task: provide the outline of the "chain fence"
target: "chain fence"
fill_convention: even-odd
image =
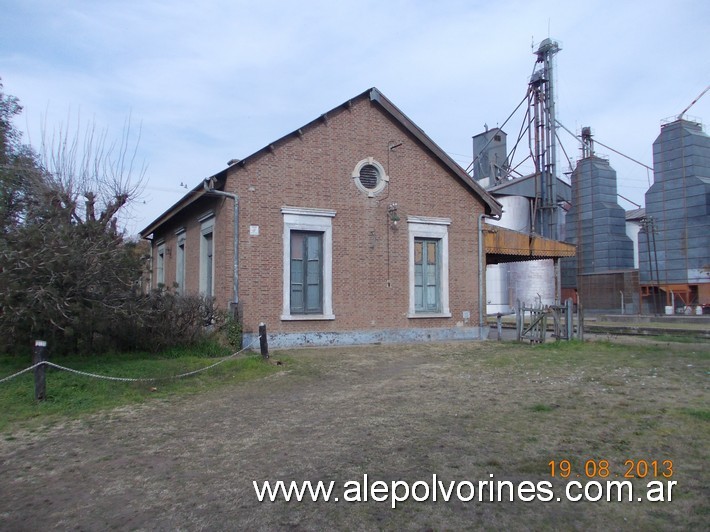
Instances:
[[[249,345],[244,347],[240,350],[208,366],[189,372],[163,377],[143,378],[118,377],[103,375],[82,371],[67,367],[48,361],[41,361],[16,373],[0,379],[0,383],[11,380],[42,365],[45,365],[60,370],[87,377],[105,380],[123,382],[153,382],[178,379],[194,375],[206,371],[234,358],[247,350],[252,348],[257,341],[262,337],[258,335]]]

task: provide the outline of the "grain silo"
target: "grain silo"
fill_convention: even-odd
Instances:
[[[562,260],[562,288],[576,288],[581,301],[588,310],[613,312],[617,311],[634,313],[638,312],[639,296],[638,276],[634,268],[634,249],[632,240],[626,235],[626,218],[624,209],[617,204],[617,182],[616,173],[607,159],[596,155],[590,127],[582,129],[582,158],[578,160],[571,177],[572,196],[571,206],[566,215],[565,240],[577,246],[576,258]]]
[[[639,272],[646,311],[674,313],[700,313],[703,306],[710,310],[710,138],[703,130],[701,122],[681,116],[662,125],[660,134],[653,144],[654,183],[646,193],[646,214],[639,236]]]

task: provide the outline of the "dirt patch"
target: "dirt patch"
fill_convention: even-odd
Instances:
[[[704,526],[708,519],[707,418],[709,361],[707,345],[677,345],[636,352],[633,347],[578,347],[577,352],[489,342],[291,351],[287,370],[259,381],[222,388],[208,393],[118,410],[34,432],[18,433],[0,443],[0,520],[6,530],[33,530],[50,528],[92,530],[111,528],[158,530],[282,529],[521,528],[688,528]],[[549,461],[570,459],[578,473],[587,459],[611,461],[612,474],[624,473],[624,459],[674,460],[678,485],[673,503],[540,502],[406,502],[391,510],[390,502],[258,502],[251,481],[333,480],[340,495],[345,481],[380,480],[431,481],[432,473],[445,482],[490,480],[553,481],[555,488],[565,483],[550,477]]]

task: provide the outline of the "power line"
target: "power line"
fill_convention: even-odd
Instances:
[[[528,97],[528,93],[526,90],[526,94],[524,97],[514,110],[504,122],[501,126],[498,126],[498,129],[503,129],[508,122],[515,114],[522,105],[523,103],[527,101]],[[492,141],[494,137],[491,137],[481,150],[480,153],[475,155],[473,160],[466,170],[467,172],[472,169],[476,162],[480,157],[481,153],[485,150]]]
[[[594,141],[595,143],[600,145],[605,148],[610,150],[617,154],[630,160],[640,165],[648,170],[654,171],[653,170],[653,168],[648,166],[643,163],[612,148],[595,139]]]
[[[653,171],[653,168],[631,157],[620,152],[601,142],[596,138],[594,138],[594,142],[611,151],[634,162],[647,169]],[[560,122],[556,119],[556,123],[571,135],[577,139],[579,139],[579,136],[572,132]]]

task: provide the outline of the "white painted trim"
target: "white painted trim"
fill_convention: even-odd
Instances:
[[[176,291],[178,294],[185,295],[186,269],[186,238],[184,231],[178,235],[175,252],[175,273]]]
[[[408,245],[409,259],[408,263],[409,275],[409,307],[407,317],[412,318],[452,317],[449,306],[449,258],[448,231],[449,219],[441,218],[429,218],[408,216]],[[440,291],[441,313],[426,313],[416,312],[415,301],[415,278],[414,255],[414,244],[415,238],[426,238],[439,239],[441,243],[441,265],[440,278],[441,284]],[[414,220],[431,220],[425,224]]]
[[[203,235],[212,232],[214,232],[215,221],[214,217],[209,217],[202,221],[200,227],[201,231],[202,236]]]
[[[211,210],[204,213],[197,217],[197,222],[202,223],[215,216],[215,214],[213,210]]]
[[[202,220],[200,228],[199,271],[199,293],[210,297],[214,296],[215,286],[215,259],[216,255],[215,220],[213,213],[211,215],[201,217]],[[212,267],[211,278],[212,280],[210,293],[206,294],[207,276],[206,268],[207,254],[207,248],[205,235],[212,233]]]
[[[449,313],[423,313],[425,312],[418,313],[414,313],[408,312],[407,317],[411,319],[434,318],[451,318],[453,314]]]
[[[407,223],[414,223],[434,225],[450,225],[452,221],[450,218],[415,216],[411,215],[407,217]]]
[[[166,255],[166,250],[165,241],[161,240],[157,246],[157,257],[156,268],[157,270],[156,275],[157,285],[165,285],[165,277]]]
[[[373,197],[383,191],[389,182],[389,178],[383,166],[371,156],[358,162],[355,167],[351,175],[356,186],[360,191],[366,193],[369,197]],[[375,188],[369,189],[363,186],[360,180],[360,172],[363,166],[368,165],[368,164],[374,166],[377,170],[379,174],[379,180]]]
[[[419,327],[414,326],[400,329],[376,329],[341,331],[305,331],[285,333],[269,333],[269,346],[275,348],[282,348],[312,346],[341,346],[373,344],[421,343],[439,341],[466,340],[482,340],[487,338],[489,331],[489,327]],[[258,345],[258,332],[244,332],[243,345]]]
[[[312,208],[297,207],[287,206],[283,206],[281,209],[282,214],[287,215],[294,215],[313,216],[328,217],[332,218],[336,215],[336,211],[332,210]]]
[[[283,321],[320,321],[335,320],[335,315],[331,314],[328,315],[324,314],[307,314],[303,315],[283,315],[279,318]]]
[[[282,213],[284,218],[283,233],[283,274],[282,281],[283,289],[282,298],[283,302],[281,320],[287,321],[304,320],[334,320],[335,316],[333,311],[332,294],[332,278],[333,274],[332,265],[333,260],[332,245],[333,238],[332,233],[332,219],[337,212],[332,210],[291,207],[282,207]],[[292,315],[290,309],[290,257],[291,253],[290,246],[291,239],[290,234],[292,230],[301,231],[323,232],[323,315]]]

